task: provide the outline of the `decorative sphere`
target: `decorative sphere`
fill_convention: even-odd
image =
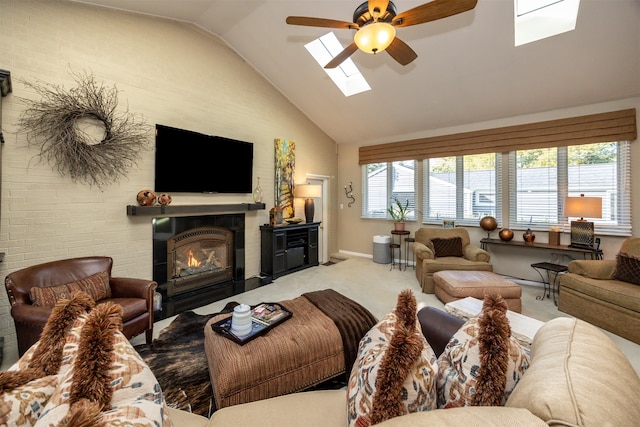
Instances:
[[[166,193],[163,193],[159,195],[157,200],[160,205],[164,206],[168,206],[172,201],[172,199],[170,195]]]
[[[512,240],[514,236],[514,232],[512,230],[505,228],[500,231],[499,234],[500,239],[504,241],[508,241]]]
[[[480,220],[480,224],[481,228],[488,232],[494,231],[497,227],[497,222],[495,218],[491,216],[485,216]]]
[[[151,190],[141,190],[137,195],[137,200],[140,206],[153,206],[157,200],[156,197],[155,193]]]

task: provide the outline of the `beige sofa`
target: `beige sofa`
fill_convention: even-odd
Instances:
[[[525,425],[530,426],[635,426],[640,418],[640,378],[624,355],[608,337],[597,328],[585,322],[569,318],[556,318],[543,326],[536,335],[531,348],[531,364],[504,407],[471,407],[415,413],[392,419],[377,425],[384,426],[451,426],[455,425],[476,426],[498,425],[507,426]],[[303,392],[229,407],[216,411],[210,420],[170,408],[170,416],[175,426],[204,427],[250,426],[273,427],[301,426],[314,427],[347,426],[346,391],[341,390]]]
[[[640,286],[636,284],[614,279],[617,265],[617,260],[575,260],[569,263],[568,272],[560,277],[558,309],[566,313],[589,322],[634,342],[640,344]],[[640,259],[640,238],[628,238],[621,244],[620,253]]]
[[[438,271],[451,270],[478,271],[494,271],[490,261],[490,253],[476,246],[470,244],[470,239],[467,230],[463,228],[446,229],[442,228],[420,228],[415,234],[414,250],[416,263],[416,277],[421,285],[422,292],[430,294],[435,293],[435,283],[432,275]],[[431,241],[435,239],[446,239],[460,237],[462,241],[462,256],[437,256],[434,252]]]

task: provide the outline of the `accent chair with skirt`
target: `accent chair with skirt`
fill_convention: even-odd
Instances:
[[[422,291],[429,294],[435,293],[435,283],[433,277],[434,273],[445,270],[488,271],[492,272],[493,268],[490,262],[490,254],[486,251],[471,244],[467,229],[458,227],[453,229],[435,228],[421,228],[415,232],[414,248],[416,263],[416,276],[421,285]]]

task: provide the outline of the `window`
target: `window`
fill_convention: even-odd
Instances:
[[[519,46],[525,44],[570,31],[575,30],[580,2],[580,0],[514,0],[514,24],[515,46]]]
[[[409,211],[407,215],[407,220],[416,220],[415,205],[415,164],[415,160],[394,162],[369,164],[362,167],[363,175],[363,207],[362,216],[366,218],[373,218],[392,219],[386,211],[396,197],[403,205],[409,200]]]
[[[456,223],[477,225],[479,219],[487,215],[494,216],[499,222],[500,214],[501,175],[496,172],[500,170],[500,156],[494,153],[427,159],[423,161],[423,223],[442,223],[443,219],[455,220]]]
[[[630,148],[628,142],[609,142],[565,147],[512,151],[509,156],[509,169],[510,227],[537,227],[544,230],[551,225],[564,225],[569,222],[562,211],[565,196],[577,196],[582,195],[603,198],[602,218],[587,219],[594,221],[597,230],[608,234],[631,235],[630,196]]]
[[[342,52],[344,48],[332,31],[319,38],[305,45],[307,50],[346,97],[371,90],[367,82],[353,61],[349,57],[337,67],[330,70],[323,67]]]
[[[418,161],[381,162],[363,165],[363,218],[391,219],[386,210],[395,196],[403,203],[409,199],[410,214],[407,218],[420,220],[424,223],[441,225],[444,220],[454,220],[457,225],[477,226],[479,219],[487,215],[494,216],[500,225],[513,228],[547,230],[552,226],[569,226],[569,221],[575,219],[564,216],[563,207],[565,197],[583,195],[602,198],[602,218],[585,218],[595,223],[596,233],[625,236],[631,235],[631,161],[630,142],[606,142],[559,147],[516,150],[508,153],[508,163],[504,168],[508,175],[508,186],[503,192],[501,178],[503,171],[503,153],[478,154],[435,158]],[[508,208],[502,205],[502,195],[508,198]],[[421,182],[416,183],[416,177],[422,177]],[[422,207],[418,216],[416,206]],[[503,210],[507,217],[502,221]]]

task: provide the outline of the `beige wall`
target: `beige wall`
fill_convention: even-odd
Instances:
[[[68,2],[19,0],[0,0],[0,68],[11,71],[13,93],[3,99],[3,126],[6,142],[2,149],[2,189],[0,235],[0,251],[7,254],[0,266],[2,278],[16,269],[56,259],[92,255],[107,255],[114,258],[114,275],[145,278],[152,278],[151,217],[127,217],[126,205],[135,204],[138,190],[153,187],[153,127],[156,123],[254,142],[254,177],[260,177],[268,210],[246,213],[246,278],[256,275],[260,270],[259,225],[268,223],[268,211],[273,205],[273,139],[284,138],[296,142],[295,182],[304,182],[307,173],[330,176],[330,196],[335,199],[336,144],[238,56],[216,38],[190,25]],[[150,126],[150,149],[144,152],[137,166],[128,171],[125,179],[101,189],[75,183],[53,171],[49,165],[35,162],[36,148],[27,148],[24,135],[16,133],[18,120],[25,108],[22,98],[39,99],[21,80],[74,87],[70,73],[93,73],[97,81],[119,90],[119,107],[142,115]],[[173,195],[173,204],[215,204],[252,202],[251,195]],[[0,293],[0,336],[4,336],[6,351],[15,350],[15,334],[5,291]],[[335,215],[338,211],[332,205],[324,225],[330,227],[329,253],[337,250]]]
[[[390,220],[368,219],[361,219],[362,197],[361,169],[358,163],[358,148],[339,144],[339,172],[341,191],[339,195],[339,247],[342,252],[371,256],[373,251],[373,235],[389,235],[394,226]],[[634,98],[564,110],[519,117],[507,118],[490,122],[473,124],[452,128],[438,130],[421,136],[441,135],[548,120],[630,108],[635,108],[640,113],[640,99]],[[547,261],[551,253],[545,250],[525,249],[514,250],[509,248],[492,246],[490,250],[496,272],[529,280],[540,281],[540,277],[529,265],[535,262]],[[601,246],[606,258],[614,259],[623,238],[612,236],[600,236],[602,240]],[[640,212],[640,183],[640,169],[636,168],[632,170],[632,212]],[[356,203],[349,209],[342,187],[352,181]],[[472,242],[479,246],[479,240],[486,236],[486,232],[479,227],[468,227]],[[632,164],[636,164],[640,156],[640,143],[636,140],[631,144]],[[632,223],[634,236],[640,236],[640,216],[634,214]],[[547,233],[543,231],[536,231],[536,242],[547,242]],[[413,234],[422,225],[416,222],[408,222],[406,228]],[[570,239],[568,233],[563,233],[561,237],[563,244],[570,244]],[[521,239],[523,230],[516,230],[515,239]],[[507,218],[508,212],[505,208],[502,216]],[[497,231],[490,237],[497,238]],[[640,123],[640,115],[636,120]]]

